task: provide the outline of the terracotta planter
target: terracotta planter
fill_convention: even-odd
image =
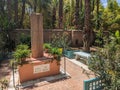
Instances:
[[[35,79],[48,76],[55,75],[60,73],[60,65],[58,65],[56,60],[51,61],[47,60],[36,60],[31,62],[30,62],[27,64],[25,64],[21,66],[19,66],[19,73],[20,81],[21,83],[26,81]]]
[[[24,62],[22,63],[26,62],[26,58],[21,58],[21,62]]]
[[[55,54],[54,56],[53,54],[54,59],[57,59],[58,57],[59,56]]]

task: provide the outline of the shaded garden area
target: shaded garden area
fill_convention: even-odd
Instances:
[[[96,77],[100,77],[104,80],[103,84],[105,90],[120,90],[120,6],[118,0],[106,0],[107,5],[101,0],[1,0],[0,5],[0,82],[1,86],[3,81],[6,86],[7,80],[1,80],[5,78],[9,81],[11,69],[9,61],[4,59],[13,59],[10,60],[13,71],[17,66],[21,67],[26,64],[31,63],[32,58],[34,60],[32,61],[39,60],[35,58],[40,58],[44,56],[44,54],[50,57],[51,61],[56,60],[58,65],[60,66],[61,57],[65,56],[66,51],[73,53],[68,55],[72,59],[76,57],[71,55],[75,53],[71,51],[88,53],[90,56],[86,64],[90,70],[95,73]],[[45,70],[49,70],[49,64]],[[29,29],[27,32],[23,29]],[[31,60],[26,60],[29,58]],[[0,88],[3,88],[2,85]],[[14,71],[13,74],[14,77]]]
[[[8,90],[7,89],[6,87],[8,87],[8,85],[10,81],[11,73],[12,69],[10,67],[9,60],[5,60],[1,62],[0,63],[0,87],[1,89],[4,88],[4,90]]]

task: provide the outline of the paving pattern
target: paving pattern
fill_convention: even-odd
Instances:
[[[65,61],[66,59],[66,70],[68,74],[69,72],[70,77],[68,78],[64,78],[57,80],[45,82],[42,83],[44,84],[39,83],[39,82],[33,85],[26,88],[22,88],[19,90],[83,90],[83,81],[86,80],[87,80],[94,77],[94,76],[91,71],[87,70],[89,71],[83,70],[84,66],[83,64],[81,69],[81,67],[78,61],[77,62],[76,60],[74,64],[74,58],[73,60],[70,60],[66,58]],[[62,57],[61,66],[63,69],[64,67],[64,60]],[[86,70],[86,65],[85,68]]]

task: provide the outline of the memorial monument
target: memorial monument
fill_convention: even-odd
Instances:
[[[60,65],[58,65],[56,60],[53,60],[53,58],[46,55],[46,56],[44,55],[43,50],[43,18],[42,14],[38,13],[33,13],[35,14],[32,14],[30,18],[31,20],[31,48],[32,54],[30,58],[27,58],[28,63],[21,66],[19,66],[19,73],[20,81],[21,83],[27,81],[31,80],[36,79],[47,76],[55,75],[60,73]]]

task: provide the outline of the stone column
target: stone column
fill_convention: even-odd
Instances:
[[[32,57],[35,58],[39,58],[43,56],[43,18],[42,14],[38,13],[33,13],[35,14],[32,14],[30,18],[31,20],[31,43]]]

